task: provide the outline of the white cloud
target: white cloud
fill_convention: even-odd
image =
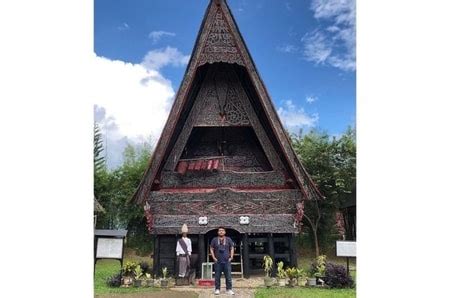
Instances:
[[[344,23],[354,23],[355,19],[356,11],[355,0],[312,0],[311,8],[314,12],[314,17],[318,19],[325,18],[323,19],[331,18],[335,18],[337,24]]]
[[[108,152],[108,163],[111,168],[120,164],[123,150],[127,143],[138,144],[150,139],[154,142],[158,140],[168,115],[175,92],[170,81],[165,78],[156,70],[147,68],[140,64],[127,63],[117,60],[112,60],[102,57],[95,56],[93,60],[93,82],[90,92],[96,105],[95,112],[95,119],[107,134],[104,138]]]
[[[319,117],[317,113],[310,115],[303,110],[305,109],[297,107],[291,100],[287,100],[282,102],[282,104],[277,110],[279,116],[283,124],[287,130],[294,133],[298,133],[300,129],[305,128],[311,128],[317,124]]]
[[[305,100],[307,101],[305,102],[312,103],[314,102],[317,101],[318,98],[315,96],[307,96]]]
[[[162,31],[151,31],[153,32],[149,33],[149,38],[151,38],[154,44],[158,42],[163,36],[172,36],[170,37],[176,36],[176,34],[172,32]]]
[[[183,55],[178,49],[168,46],[163,49],[158,49],[149,51],[144,58],[141,64],[146,68],[152,70],[158,70],[163,67],[169,65],[176,66],[185,66],[189,61],[190,55]]]
[[[320,30],[316,30],[306,34],[302,39],[304,43],[304,53],[307,60],[312,61],[318,64],[324,64],[330,56],[332,52],[332,46],[326,36]]]
[[[300,49],[296,46],[291,44],[288,44],[283,46],[279,46],[278,45],[277,50],[284,53],[294,53],[298,51]]]
[[[314,13],[314,17],[319,21],[323,21],[327,24],[326,28],[321,25],[314,30],[305,34],[302,40],[304,44],[304,54],[306,59],[317,64],[327,64],[345,71],[354,71],[356,68],[356,30],[355,26],[356,8],[355,0],[312,0],[311,9]],[[329,26],[330,21],[334,24]]]
[[[125,22],[123,23],[119,26],[116,28],[120,31],[124,31],[129,29],[131,27]]]

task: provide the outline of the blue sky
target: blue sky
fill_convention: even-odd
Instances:
[[[339,135],[350,125],[355,126],[355,76],[355,0],[330,0],[292,1],[282,0],[227,0],[252,56],[284,124],[292,133],[301,129],[319,128],[333,135]],[[99,93],[95,116],[98,122],[108,129],[111,142],[118,141],[121,145],[108,144],[116,156],[110,159],[118,159],[122,147],[128,142],[139,142],[151,135],[153,142],[157,139],[175,93],[179,86],[195,41],[203,16],[209,0],[94,0],[94,50],[106,80],[110,79],[110,85],[121,90]],[[129,78],[134,77],[140,84],[131,82]],[[142,96],[141,100],[133,99],[133,95]],[[154,100],[154,106],[148,106],[148,101]],[[158,112],[162,117],[153,117]],[[150,114],[152,120],[147,123]],[[140,111],[136,112],[129,105]],[[131,115],[126,116],[125,111]]]

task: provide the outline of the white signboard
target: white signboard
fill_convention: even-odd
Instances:
[[[97,253],[96,258],[114,258],[121,259],[122,257],[123,239],[107,238],[98,238],[97,247]]]
[[[356,241],[336,241],[336,256],[341,257],[356,257]]]

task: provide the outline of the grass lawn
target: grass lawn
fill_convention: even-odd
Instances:
[[[107,278],[113,275],[118,273],[120,270],[120,262],[116,260],[97,260],[96,270],[94,278],[94,291],[95,295],[109,294],[118,293],[146,293],[158,291],[162,290],[158,288],[136,288],[132,287],[128,288],[113,288],[109,287],[106,283]]]
[[[310,288],[306,288],[302,287],[300,288],[286,288],[264,289],[258,289],[255,294],[255,298],[284,297],[290,297],[313,298],[339,298],[356,297],[356,289],[328,289]]]
[[[123,297],[130,298],[194,298],[199,296],[197,294],[190,292],[182,292],[172,291],[168,289],[163,289],[156,287],[144,288],[136,288],[132,287],[126,288],[112,288],[107,286],[106,282],[107,278],[118,273],[120,269],[120,262],[116,260],[100,260],[97,262],[94,280],[94,291],[95,297],[104,298],[108,297],[123,298]],[[151,260],[128,253],[125,258],[124,263],[127,261],[146,261],[151,265]]]

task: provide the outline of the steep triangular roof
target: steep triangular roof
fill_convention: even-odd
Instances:
[[[180,115],[187,103],[197,70],[201,66],[208,63],[222,62],[241,65],[245,68],[256,92],[264,113],[269,121],[270,128],[273,132],[277,142],[280,146],[282,153],[288,162],[289,167],[306,199],[318,199],[322,196],[294,152],[289,136],[283,127],[265,86],[259,74],[228,6],[225,0],[211,0],[205,13],[193,51],[180,87],[177,93],[169,116],[143,178],[131,201],[141,204],[148,198],[153,183],[162,165],[170,142],[174,136],[174,130],[180,120]]]

